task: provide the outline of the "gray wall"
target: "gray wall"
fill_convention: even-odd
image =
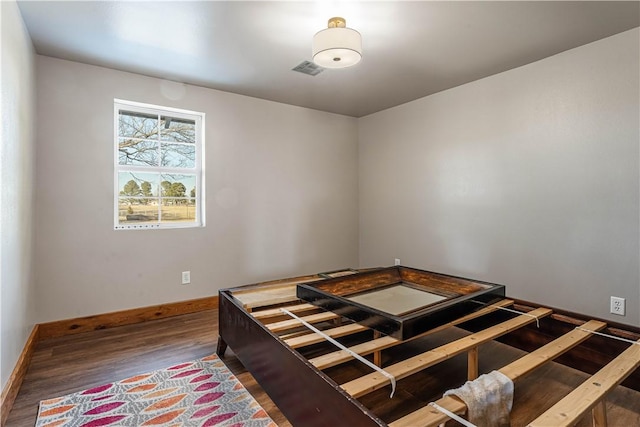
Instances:
[[[640,122],[639,91],[639,30],[635,29],[534,63],[359,119],[360,229],[360,266],[390,265],[396,257],[405,265],[506,284],[510,296],[640,326],[639,171]],[[627,317],[609,315],[609,298],[612,294],[627,299]]]
[[[638,28],[548,59],[357,120],[286,105],[45,57],[37,57],[36,146],[33,137],[33,51],[14,2],[2,2],[2,209],[0,218],[2,276],[0,349],[3,387],[34,323],[213,295],[222,287],[349,266],[359,266],[390,265],[396,257],[406,265],[504,283],[510,295],[639,326],[639,183]],[[203,111],[207,114],[207,227],[202,229],[113,231],[113,97]],[[627,318],[608,316],[609,295],[627,297]],[[182,270],[192,271],[192,285],[179,285]],[[38,172],[34,186],[34,155]],[[31,257],[34,229],[36,250]]]
[[[187,86],[138,75],[41,56],[37,57],[37,176],[36,213],[37,247],[35,252],[38,322],[48,321],[214,295],[219,288],[358,265],[358,232],[357,119],[191,86]],[[113,99],[116,98],[206,112],[206,227],[194,229],[113,231]],[[180,286],[182,270],[191,270],[191,285]]]
[[[33,303],[34,299],[32,265],[32,224],[33,200],[35,99],[33,90],[35,78],[34,51],[15,1],[1,1],[0,5],[1,21],[1,51],[2,75],[0,87],[2,120],[0,150],[0,179],[2,190],[0,194],[0,378],[0,388],[4,388],[34,324]]]

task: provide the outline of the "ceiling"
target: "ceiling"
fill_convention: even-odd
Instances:
[[[17,1],[38,54],[112,68],[345,115],[359,117],[538,60],[587,43],[640,26],[640,2],[545,1],[451,2],[425,1],[318,1],[142,1]],[[315,77],[290,70],[304,60],[311,60],[312,35],[326,27],[328,19],[334,16],[346,17],[347,26],[359,31],[363,38],[363,59],[358,65],[345,69],[324,71]]]

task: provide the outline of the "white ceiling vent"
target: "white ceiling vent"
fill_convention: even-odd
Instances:
[[[325,70],[325,68],[321,67],[310,61],[304,61],[292,69],[294,71],[300,72],[308,75],[315,76]]]

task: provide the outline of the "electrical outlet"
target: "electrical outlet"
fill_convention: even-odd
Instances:
[[[618,315],[625,316],[625,298],[615,297],[616,296],[611,296],[610,303],[610,313]]]
[[[400,264],[400,259],[396,258],[395,261],[394,265],[397,266],[401,265]]]
[[[182,284],[185,285],[190,283],[190,271],[183,271],[182,274]]]

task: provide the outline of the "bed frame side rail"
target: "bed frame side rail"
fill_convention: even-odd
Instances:
[[[227,345],[231,348],[241,362],[250,372],[290,422],[294,425],[317,427],[348,425],[367,427],[382,427],[387,425],[356,400],[340,389],[334,381],[321,372],[316,370],[298,353],[285,345],[261,323],[248,313],[228,291],[223,290],[219,292],[219,331],[222,342],[219,348],[223,352]]]

